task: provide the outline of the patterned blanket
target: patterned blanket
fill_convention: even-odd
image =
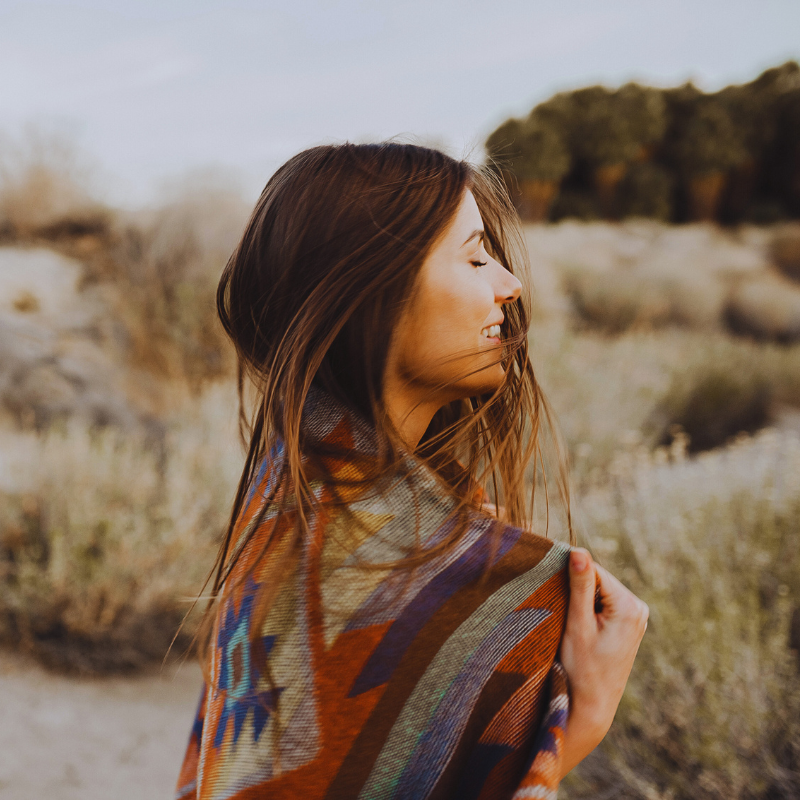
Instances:
[[[281,537],[266,539],[269,529],[294,525],[293,512],[267,507],[255,531],[252,526],[270,491],[282,453],[276,447],[263,464],[234,530],[242,548],[217,608],[208,673],[178,783],[177,798],[226,799],[458,798],[462,800],[556,798],[568,705],[565,676],[556,659],[566,615],[568,547],[499,522],[476,510],[469,510],[466,531],[453,546],[413,568],[366,568],[402,558],[417,541],[432,548],[453,530],[457,502],[444,495],[433,475],[421,468],[346,498],[346,505],[330,503],[330,487],[322,480],[311,484],[322,506],[309,521],[310,533],[265,604],[264,578],[281,553]],[[375,443],[366,425],[317,391],[303,413],[307,433],[357,453],[368,453]],[[326,465],[335,478],[358,477],[358,463],[338,457]]]

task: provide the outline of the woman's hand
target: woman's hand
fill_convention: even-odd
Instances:
[[[597,746],[610,728],[646,627],[649,608],[601,566],[594,564],[587,550],[576,549],[570,555],[570,598],[565,632],[560,651],[562,663],[568,675],[570,688],[570,710],[564,746],[562,778]],[[599,605],[595,607],[595,593],[599,585]]]

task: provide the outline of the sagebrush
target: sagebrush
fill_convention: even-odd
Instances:
[[[742,438],[729,449],[687,460],[681,443],[656,457],[646,451],[633,449],[614,461],[612,486],[588,495],[581,504],[590,542],[598,558],[651,606],[650,623],[614,725],[602,746],[566,783],[566,797],[690,798],[795,798],[800,792],[800,643],[791,628],[800,600],[800,437],[768,431],[753,439]]]
[[[572,461],[580,541],[651,605],[651,622],[616,721],[603,746],[566,782],[563,793],[568,798],[786,798],[800,796],[800,554],[800,440],[785,423],[800,405],[796,226],[723,233],[708,226],[675,227],[639,222],[617,226],[577,225],[527,229],[538,299],[531,339],[534,367],[557,413]],[[28,650],[53,667],[86,672],[129,670],[162,659],[182,619],[203,586],[226,522],[244,457],[238,443],[231,353],[215,320],[213,287],[246,217],[241,200],[226,187],[186,185],[156,209],[139,215],[114,211],[91,199],[72,160],[34,154],[0,172],[0,232],[6,244],[55,248],[81,263],[83,289],[101,289],[117,348],[109,351],[130,377],[129,398],[146,396],[147,424],[54,417],[34,430],[18,418],[0,420],[0,643]],[[9,312],[36,318],[36,301],[14,297]],[[186,650],[197,618],[188,618],[173,653]],[[72,330],[70,336],[91,335],[107,346],[99,332]],[[3,387],[19,381],[8,368]],[[64,356],[55,343],[51,361]]]
[[[52,429],[40,437],[33,448],[20,449],[16,487],[1,498],[0,587],[0,641],[26,649],[53,666],[85,673],[132,669],[163,658],[181,621],[198,594],[214,560],[243,460],[234,429],[235,395],[228,386],[211,389],[200,400],[184,403],[159,441],[124,435],[112,429],[97,430],[80,423]],[[188,622],[175,652],[180,654],[192,638],[194,622]]]

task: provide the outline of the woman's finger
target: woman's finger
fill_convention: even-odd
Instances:
[[[568,619],[567,624],[581,626],[591,623],[595,625],[594,614],[594,604],[596,579],[595,566],[588,551],[578,547],[570,553],[569,569],[570,575],[570,595]]]
[[[635,621],[640,624],[643,633],[649,614],[649,607],[638,598],[614,576],[601,566],[595,565],[598,577],[603,611],[606,616],[610,615],[619,616]]]

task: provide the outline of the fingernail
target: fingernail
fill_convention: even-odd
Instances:
[[[576,572],[584,572],[588,567],[588,560],[585,553],[578,551],[573,551],[571,554],[571,563],[572,569]]]

